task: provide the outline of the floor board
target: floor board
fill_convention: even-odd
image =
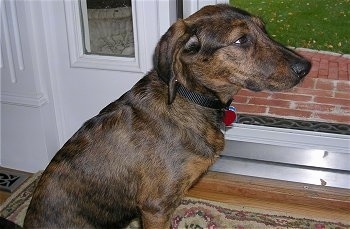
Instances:
[[[242,206],[257,208],[264,210],[290,213],[304,217],[319,219],[348,221],[350,224],[350,191],[346,189],[333,188],[329,187],[304,184],[251,177],[213,172],[209,172],[189,191],[188,196],[226,203]]]

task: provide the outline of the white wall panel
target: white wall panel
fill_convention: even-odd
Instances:
[[[27,171],[34,172],[45,167],[49,160],[49,156],[58,149],[58,138],[56,120],[54,110],[54,104],[50,87],[49,71],[45,43],[45,38],[42,33],[43,29],[41,9],[41,3],[38,1],[12,1],[6,0],[2,1],[1,14],[2,19],[1,34],[2,59],[1,76],[1,166]]]

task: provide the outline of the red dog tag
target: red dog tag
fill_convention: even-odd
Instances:
[[[233,121],[234,123],[237,117],[237,115],[235,111],[235,108],[230,106],[229,109],[225,109],[225,113],[223,119],[224,124],[227,126],[228,126],[232,125]]]

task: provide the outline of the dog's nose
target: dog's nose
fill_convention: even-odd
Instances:
[[[311,63],[308,61],[297,61],[299,62],[294,62],[291,67],[292,71],[300,78],[302,78],[308,74],[311,68]]]

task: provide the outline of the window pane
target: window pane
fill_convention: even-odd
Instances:
[[[88,54],[109,55],[127,57],[135,57],[134,44],[133,25],[131,0],[81,0],[81,9],[83,21],[83,29],[85,48],[85,53]]]
[[[267,30],[273,38],[285,45],[297,48],[296,51],[311,60],[313,66],[310,72],[303,82],[296,87],[288,91],[275,93],[266,92],[256,93],[246,90],[241,90],[235,97],[234,103],[241,116],[240,122],[248,124],[263,125],[279,127],[317,131],[344,134],[350,134],[350,60],[349,56],[350,50],[350,19],[350,2],[341,0],[333,1],[325,0],[299,1],[287,0],[283,1],[231,0],[231,5],[244,9],[263,18],[266,23]]]

